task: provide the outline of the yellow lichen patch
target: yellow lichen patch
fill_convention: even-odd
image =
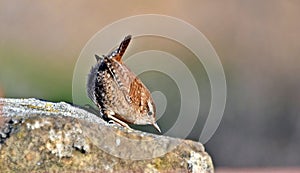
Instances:
[[[35,110],[40,110],[50,112],[59,112],[58,110],[53,107],[53,103],[49,102],[45,103],[47,104],[41,105],[25,105],[29,108]]]
[[[147,166],[145,170],[144,169],[145,173],[158,173],[159,171],[151,164],[147,164]]]

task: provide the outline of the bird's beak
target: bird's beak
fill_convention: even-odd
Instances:
[[[153,125],[155,128],[156,129],[161,133],[161,131],[157,123],[155,122],[154,121]]]

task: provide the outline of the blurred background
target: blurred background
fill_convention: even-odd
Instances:
[[[151,13],[169,15],[184,20],[199,29],[210,41],[218,54],[223,65],[227,81],[228,92],[226,109],[221,123],[215,134],[205,146],[211,155],[217,168],[224,167],[300,167],[300,74],[300,21],[300,1],[292,0],[233,0],[221,1],[199,0],[179,1],[175,0],[153,1],[127,0],[125,5],[123,1],[72,1],[67,2],[57,1],[32,1],[0,0],[0,97],[33,97],[53,101],[61,101],[72,102],[72,79],[74,67],[81,50],[89,39],[98,31],[107,25],[122,18],[134,15]],[[189,138],[197,140],[197,135],[194,131]]]

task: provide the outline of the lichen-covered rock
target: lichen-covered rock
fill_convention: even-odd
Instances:
[[[156,135],[121,127],[117,125],[107,123],[100,118],[84,110],[70,105],[66,103],[54,103],[42,101],[34,99],[8,99],[0,98],[0,168],[1,172],[49,172],[64,171],[69,172],[73,171],[88,172],[201,172],[213,172],[213,165],[210,156],[205,152],[202,144],[187,140],[183,140],[160,135]]]

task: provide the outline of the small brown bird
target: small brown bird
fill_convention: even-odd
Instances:
[[[155,120],[155,106],[153,100],[149,91],[137,76],[132,72],[129,69],[122,61],[122,57],[131,40],[131,36],[129,35],[123,40],[118,48],[106,56],[104,54],[100,57],[96,55],[97,64],[93,66],[88,77],[87,92],[90,99],[99,107],[101,116],[105,119],[109,119],[114,121],[121,125],[130,128],[126,123],[143,125],[148,124],[152,125],[161,133],[160,129]]]

